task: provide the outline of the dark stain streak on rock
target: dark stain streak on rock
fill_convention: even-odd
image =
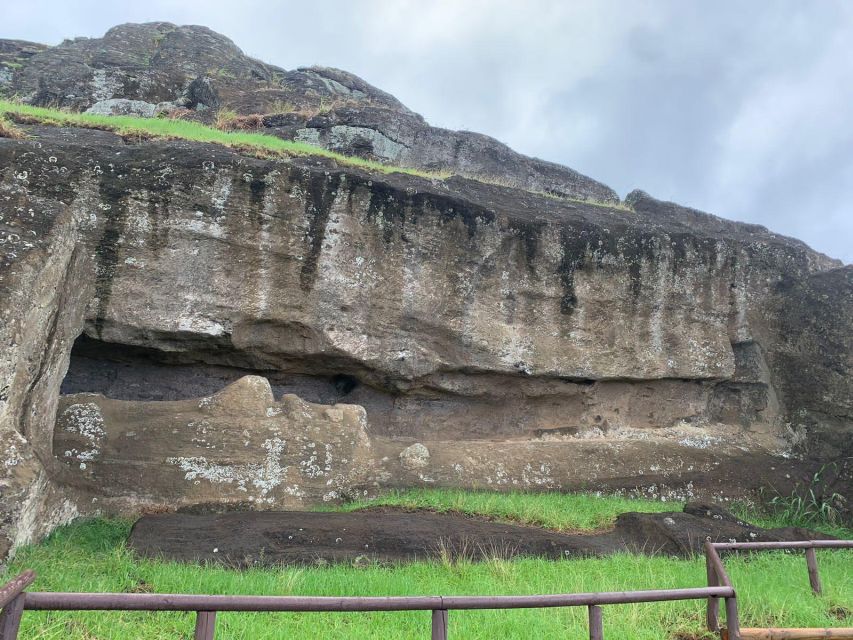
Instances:
[[[249,183],[250,199],[251,204],[255,207],[261,206],[264,194],[267,187],[267,184],[264,178],[255,178],[257,177],[251,179]]]
[[[575,234],[575,230],[570,227],[564,227],[561,231],[561,244],[563,253],[559,268],[559,274],[563,292],[561,299],[560,310],[563,315],[571,315],[575,309],[578,301],[575,290],[575,272],[584,261],[587,244]]]
[[[405,194],[382,183],[374,183],[371,187],[367,216],[371,220],[382,219],[383,235],[383,242],[390,243],[394,237],[394,225],[399,224],[401,230],[406,221],[406,207],[410,204]]]
[[[528,272],[535,277],[536,275],[536,262],[539,251],[542,231],[546,223],[542,222],[531,222],[520,220],[510,220],[507,226],[509,230],[516,233],[524,250],[525,261]]]
[[[300,286],[303,291],[309,291],[312,287],[316,276],[316,272],[332,204],[336,196],[341,180],[340,174],[331,174],[327,176],[322,173],[313,173],[307,179],[305,209],[306,216],[309,220],[309,248],[304,260],[300,275]]]
[[[97,313],[93,323],[99,337],[101,336],[110,299],[120,250],[118,243],[123,232],[126,221],[127,213],[124,199],[127,195],[127,190],[106,178],[99,183],[99,193],[103,202],[110,206],[104,215],[105,220],[103,232],[96,247],[95,252],[97,261],[96,294],[98,301]]]

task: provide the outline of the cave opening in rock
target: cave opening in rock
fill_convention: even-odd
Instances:
[[[246,375],[259,375],[268,379],[276,399],[287,393],[295,394],[307,401],[322,404],[335,404],[361,385],[357,377],[349,374],[337,373],[322,375],[251,369],[205,362],[204,354],[166,352],[150,348],[102,341],[83,334],[76,339],[71,351],[68,370],[60,388],[60,394],[97,393],[112,399],[136,401],[172,401],[209,396]]]

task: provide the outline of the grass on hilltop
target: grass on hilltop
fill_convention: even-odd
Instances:
[[[524,594],[692,587],[706,584],[703,558],[681,559],[623,554],[608,557],[551,561],[537,558],[504,559],[497,556],[482,563],[441,561],[397,565],[278,567],[238,571],[218,566],[198,566],[136,558],[125,546],[131,521],[98,519],[80,522],[59,529],[42,543],[21,549],[1,581],[28,567],[40,574],[34,587],[43,590],[232,594],[353,596],[467,594]],[[738,591],[743,626],[850,626],[853,615],[853,551],[818,551],[824,596],[811,596],[803,555],[774,552],[726,558],[726,566]],[[455,511],[570,530],[589,530],[608,525],[621,510],[658,511],[681,508],[677,504],[590,495],[467,492],[459,490],[414,490],[394,493],[374,501],[344,505],[341,509],[350,510],[382,504]],[[397,612],[393,613],[279,614],[224,613],[217,616],[217,637],[265,639],[288,637],[309,637],[327,640],[348,638],[429,637],[429,612]],[[73,640],[190,637],[194,622],[192,614],[115,612],[26,612],[20,637]],[[563,609],[450,612],[451,636],[469,639],[552,637],[587,637],[586,608]],[[605,634],[612,638],[683,640],[714,637],[704,632],[704,600],[612,606],[604,607]]]
[[[52,126],[70,126],[111,131],[128,138],[148,139],[152,138],[177,139],[199,142],[221,144],[239,151],[264,157],[315,156],[333,159],[340,164],[383,173],[403,173],[433,179],[445,179],[450,174],[435,172],[427,172],[412,168],[392,166],[356,157],[341,154],[301,142],[290,141],[261,133],[242,131],[226,131],[196,122],[177,118],[149,118],[117,115],[113,116],[71,112],[32,106],[14,102],[0,100],[0,118],[11,116],[23,121]]]
[[[4,127],[11,133],[5,137],[24,138],[22,131],[7,121],[8,117],[22,122],[54,126],[80,127],[111,131],[129,139],[176,139],[221,144],[242,153],[266,158],[275,157],[314,156],[332,159],[341,165],[354,167],[386,174],[399,173],[435,180],[444,180],[454,175],[492,185],[515,188],[510,180],[497,176],[454,174],[448,171],[427,171],[409,167],[396,166],[342,154],[302,142],[290,141],[260,132],[261,115],[257,114],[241,116],[230,110],[224,109],[217,113],[214,127],[190,120],[166,117],[153,118],[88,114],[32,106],[8,100],[0,100],[0,137],[4,137]],[[627,211],[632,210],[624,203],[601,202],[593,199],[579,199],[536,190],[522,189],[537,195],[563,201]]]

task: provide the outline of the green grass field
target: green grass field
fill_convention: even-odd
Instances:
[[[120,520],[90,520],[62,528],[40,544],[21,549],[0,580],[4,580],[29,567],[39,574],[35,587],[40,590],[343,596],[354,595],[523,594],[689,587],[705,585],[704,559],[679,559],[625,554],[604,558],[553,561],[529,558],[510,560],[495,558],[485,562],[425,562],[402,565],[287,567],[239,571],[136,559],[124,544],[131,522]],[[743,626],[853,626],[853,551],[817,552],[825,593],[820,597],[811,596],[803,555],[776,552],[726,558],[726,565],[739,594]],[[480,514],[497,519],[536,523],[565,530],[590,530],[605,527],[622,511],[661,511],[679,509],[681,505],[612,497],[557,494],[502,494],[445,490],[416,490],[390,495],[375,501],[343,505],[348,510],[383,504]],[[216,638],[260,639],[309,637],[325,640],[348,638],[429,638],[429,612],[290,614],[219,614]],[[195,617],[189,614],[104,612],[26,612],[21,638],[125,639],[191,637]],[[586,609],[450,612],[450,637],[467,639],[587,637]],[[605,633],[609,639],[703,639],[704,601],[608,606],[604,608]],[[851,532],[836,528],[835,533],[850,536]]]

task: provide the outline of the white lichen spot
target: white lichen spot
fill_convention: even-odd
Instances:
[[[250,485],[258,492],[257,499],[263,499],[273,490],[285,481],[289,467],[281,465],[281,459],[286,447],[286,442],[279,438],[266,439],[262,446],[267,452],[265,460],[259,463],[250,463],[230,465],[210,462],[203,457],[167,457],[167,463],[179,466],[185,474],[185,479],[189,481],[200,479],[216,484],[233,484],[241,491],[247,491]]]
[[[101,451],[101,444],[106,435],[103,416],[99,406],[94,403],[70,404],[64,411],[60,418],[60,422],[66,432],[79,435],[87,442],[87,446],[81,450],[75,449],[66,452],[66,457],[73,458],[80,462],[87,462],[95,460]]]
[[[10,444],[7,448],[5,454],[4,466],[9,467],[16,466],[22,462],[22,458],[15,444]]]
[[[183,331],[202,334],[217,337],[223,335],[226,331],[224,325],[218,322],[209,319],[198,317],[192,317],[190,318],[184,317],[178,319],[178,330]]]

